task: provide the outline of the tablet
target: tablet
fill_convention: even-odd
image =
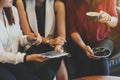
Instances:
[[[43,53],[39,54],[41,55],[48,58],[58,58],[63,56],[67,56],[69,54],[65,52],[61,53],[60,53],[56,51],[50,51],[48,52]]]

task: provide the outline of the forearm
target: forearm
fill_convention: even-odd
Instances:
[[[27,54],[23,53],[19,53],[21,52],[16,53],[8,52],[4,52],[0,53],[0,58],[1,56],[0,62],[5,63],[17,64],[18,63],[24,62],[24,56]]]
[[[28,23],[27,16],[25,11],[24,6],[22,2],[22,0],[17,0],[16,3],[16,7],[17,7],[20,19],[20,23],[22,30],[24,34],[28,34],[32,32],[31,31]]]
[[[71,34],[71,37],[76,44],[81,48],[84,50],[85,49],[86,45],[83,41],[80,35],[78,34],[80,33],[74,32]]]
[[[65,32],[66,34],[65,29],[65,10],[64,3],[60,1],[56,1],[55,5],[55,9],[57,16],[56,14],[57,19],[56,17],[57,21],[57,31],[58,37],[60,37],[65,38],[66,36]]]

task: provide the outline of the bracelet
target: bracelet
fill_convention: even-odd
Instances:
[[[23,61],[26,62],[27,62],[26,59],[27,55],[28,57],[27,53],[24,57]]]
[[[50,39],[48,37],[46,43],[49,44],[50,43]]]
[[[111,21],[111,16],[109,14],[109,17],[107,21]]]

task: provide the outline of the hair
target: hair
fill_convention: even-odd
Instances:
[[[9,24],[9,25],[13,25],[11,24],[15,23],[15,21],[13,15],[12,8],[11,7],[8,7],[4,8],[5,13]]]
[[[96,9],[96,7],[104,0],[74,0],[74,3],[77,4],[75,5],[79,7],[82,3],[85,3],[87,6],[86,7],[88,11],[92,11]]]
[[[88,12],[89,11],[94,11],[99,5],[100,3],[101,5],[102,0],[90,0],[86,3],[87,5]]]

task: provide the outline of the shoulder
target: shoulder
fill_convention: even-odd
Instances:
[[[55,3],[56,6],[60,6],[64,5],[64,2],[60,0],[56,0]]]
[[[55,3],[55,11],[57,11],[63,8],[64,8],[64,2],[63,2],[60,0],[56,0]]]

